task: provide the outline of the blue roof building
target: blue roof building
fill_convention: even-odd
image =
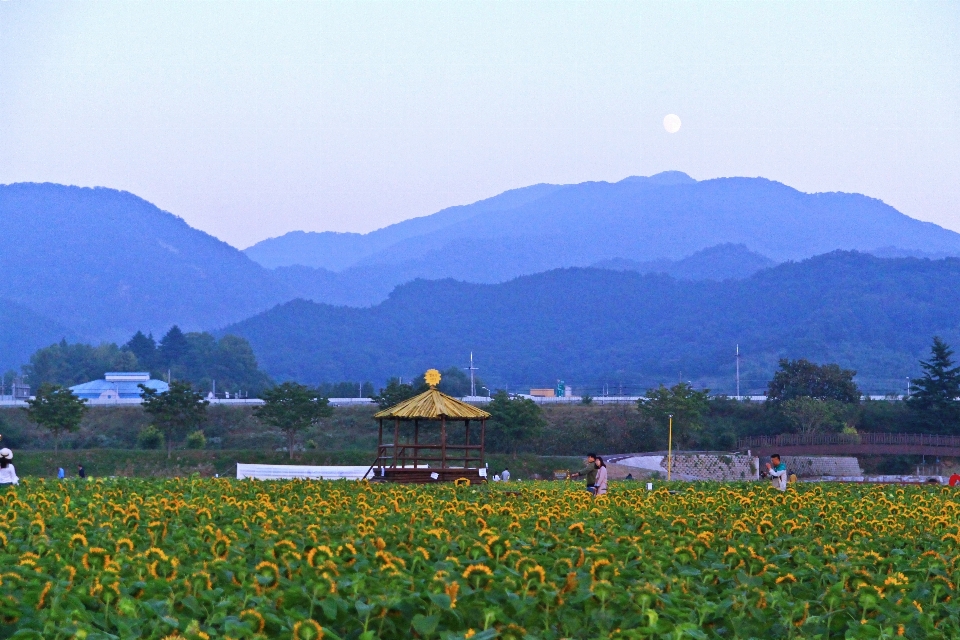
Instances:
[[[148,372],[106,372],[104,380],[97,380],[71,387],[71,391],[79,398],[86,399],[88,404],[137,404],[142,402],[140,383],[160,393],[168,391],[169,387],[167,383],[160,380],[151,379]]]

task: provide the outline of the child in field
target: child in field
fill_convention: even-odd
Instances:
[[[12,460],[13,456],[12,451],[8,448],[4,448],[0,450],[0,484],[12,484],[17,485],[19,482]]]

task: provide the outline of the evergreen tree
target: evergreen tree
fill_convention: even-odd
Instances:
[[[159,360],[159,364],[164,367],[169,367],[183,362],[190,352],[190,345],[186,337],[177,325],[174,325],[160,341],[158,350]]]
[[[934,337],[929,360],[920,362],[925,374],[913,383],[913,391],[907,401],[909,407],[913,410],[916,421],[924,431],[932,433],[960,433],[960,367],[955,367],[953,359],[954,351],[939,337]]]
[[[135,356],[140,367],[148,371],[153,365],[156,358],[157,345],[152,333],[148,335],[144,335],[141,331],[138,331],[123,347],[123,349],[130,352]]]

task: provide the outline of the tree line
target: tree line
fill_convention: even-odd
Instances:
[[[924,374],[911,383],[910,394],[903,403],[865,400],[855,381],[856,371],[842,368],[835,364],[817,364],[804,359],[781,359],[777,370],[768,385],[766,401],[757,407],[732,402],[727,398],[710,397],[708,389],[697,390],[686,383],[649,390],[638,402],[637,407],[641,415],[657,426],[666,425],[672,414],[675,443],[680,447],[731,448],[735,445],[732,437],[722,440],[723,436],[789,433],[855,433],[882,430],[934,434],[960,434],[960,368],[954,363],[954,350],[939,337],[934,337],[929,359],[919,362]]]
[[[686,382],[651,389],[637,402],[638,432],[628,440],[640,450],[661,448],[669,419],[672,415],[674,443],[679,448],[734,449],[737,436],[782,433],[819,433],[891,430],[960,435],[960,368],[954,363],[954,351],[938,336],[933,341],[929,359],[920,362],[924,375],[913,382],[911,393],[904,403],[864,401],[854,379],[857,372],[831,364],[817,364],[804,359],[782,359],[768,386],[766,403],[745,403],[722,397],[710,397],[708,389],[696,389]],[[152,424],[139,433],[138,442],[144,449],[166,446],[168,453],[176,446],[202,447],[208,400],[186,380],[173,380],[164,394],[143,386],[143,410],[152,417]],[[258,421],[283,431],[289,453],[293,458],[297,435],[334,414],[324,389],[291,382],[269,386],[260,394],[265,403],[253,409]],[[486,407],[491,415],[487,429],[487,444],[491,451],[518,453],[535,444],[548,426],[540,404],[498,390]],[[57,448],[63,433],[77,431],[88,407],[64,386],[44,384],[26,409],[30,419],[51,431]],[[421,377],[405,384],[394,378],[375,397],[384,408],[416,395],[427,388]],[[458,368],[447,370],[448,390],[470,382]]]

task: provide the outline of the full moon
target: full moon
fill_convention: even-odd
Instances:
[[[666,131],[672,134],[678,132],[681,127],[681,120],[676,114],[670,114],[665,116],[663,121],[663,125]]]

